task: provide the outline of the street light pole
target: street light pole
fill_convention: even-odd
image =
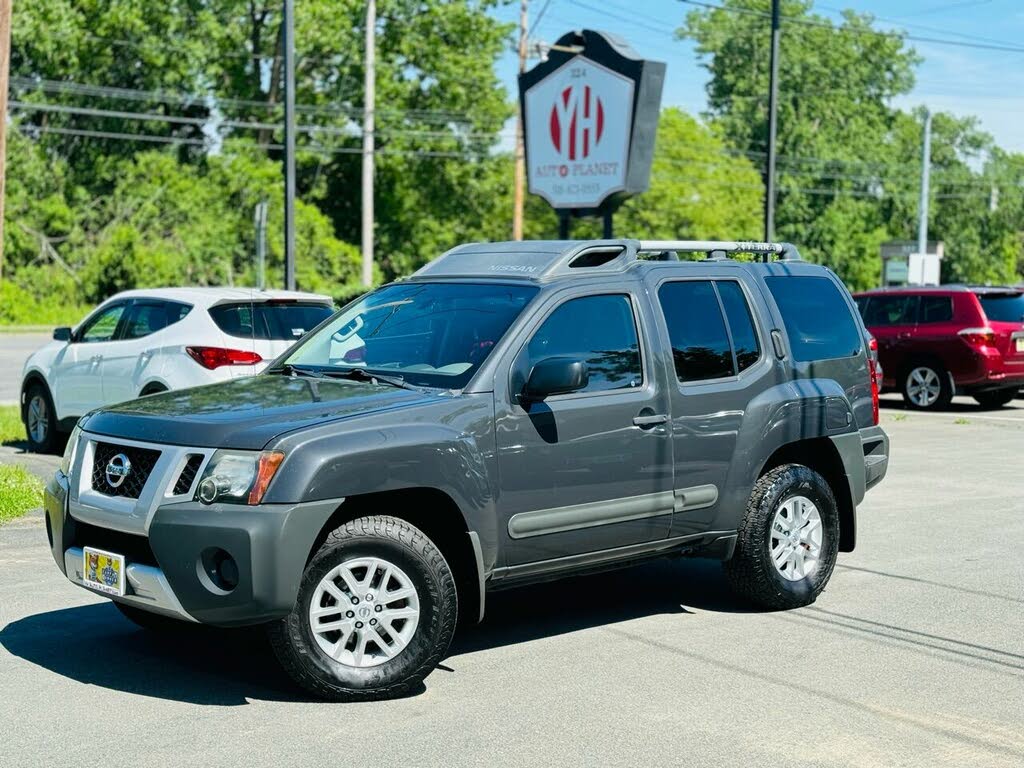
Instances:
[[[523,234],[525,167],[524,130],[521,105],[517,111],[514,179],[514,202],[512,235],[514,240],[522,240]],[[521,0],[520,7],[519,41],[518,45],[519,73],[524,73],[526,69],[528,41],[528,12],[529,0]]]
[[[930,173],[930,152],[932,116],[930,110],[926,110],[924,117],[922,157],[922,169],[920,183],[918,240],[918,253],[923,257],[927,252],[929,197]]]
[[[778,78],[780,34],[780,0],[772,0],[771,17],[770,85],[769,92],[769,122],[767,154],[766,195],[765,206],[764,235],[765,241],[770,242],[774,240],[774,227],[776,192],[776,151]]]
[[[376,4],[375,0],[368,0],[367,5],[365,39],[365,63],[362,163],[362,265],[361,275],[363,287],[372,286],[373,278],[374,244],[374,204],[375,98],[375,48]]]
[[[283,20],[284,28],[285,112],[285,124],[284,128],[285,142],[284,160],[285,168],[284,232],[285,238],[285,286],[287,290],[295,290],[295,208],[296,186],[295,151],[295,61],[294,38],[294,0],[284,0]]]

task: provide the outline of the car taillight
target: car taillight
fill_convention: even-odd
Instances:
[[[869,341],[869,350],[874,353],[877,353],[878,349],[878,344],[877,340],[874,336],[870,336]]]
[[[869,358],[867,362],[869,370],[873,415],[873,425],[878,425],[880,421],[879,404],[879,393],[880,385],[878,373],[878,366],[875,361]]]
[[[212,347],[190,346],[186,348],[187,354],[204,367],[211,370],[224,366],[245,365],[252,365],[262,361],[262,357],[255,352],[233,349]]]
[[[994,346],[995,342],[995,333],[991,327],[974,327],[962,329],[957,334],[964,339],[969,345],[974,347],[987,346]]]

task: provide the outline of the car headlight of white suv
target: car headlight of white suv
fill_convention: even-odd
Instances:
[[[208,464],[199,483],[197,494],[199,501],[205,504],[211,504],[219,501],[255,505],[260,503],[270,483],[284,458],[284,453],[277,451],[254,452],[221,450],[215,453]]]

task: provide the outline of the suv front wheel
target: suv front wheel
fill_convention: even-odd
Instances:
[[[732,558],[725,563],[726,575],[734,591],[748,600],[768,609],[788,609],[810,605],[824,589],[834,569],[838,551],[839,519],[835,498],[826,480],[816,471],[800,464],[788,464],[773,469],[761,477],[754,487],[738,535],[736,549]]]
[[[444,556],[423,532],[403,520],[383,515],[353,520],[332,531],[305,570],[295,607],[287,617],[268,626],[269,638],[280,663],[296,682],[316,695],[333,700],[348,701],[390,698],[406,694],[426,677],[442,659],[452,639],[457,621],[457,600],[455,582]]]

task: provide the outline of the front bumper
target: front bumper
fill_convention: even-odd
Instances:
[[[78,519],[72,514],[68,478],[58,471],[44,489],[47,532],[54,560],[71,582],[82,585],[82,548],[92,546],[126,556],[126,595],[113,599],[156,613],[219,626],[234,626],[259,623],[286,616],[294,605],[303,571],[321,530],[344,499],[334,499],[303,504],[250,506],[223,504],[203,505],[197,502],[179,502],[156,507],[145,534],[133,534]],[[237,586],[228,590],[220,587],[211,579],[203,560],[204,552],[219,550],[229,555],[237,565]]]

